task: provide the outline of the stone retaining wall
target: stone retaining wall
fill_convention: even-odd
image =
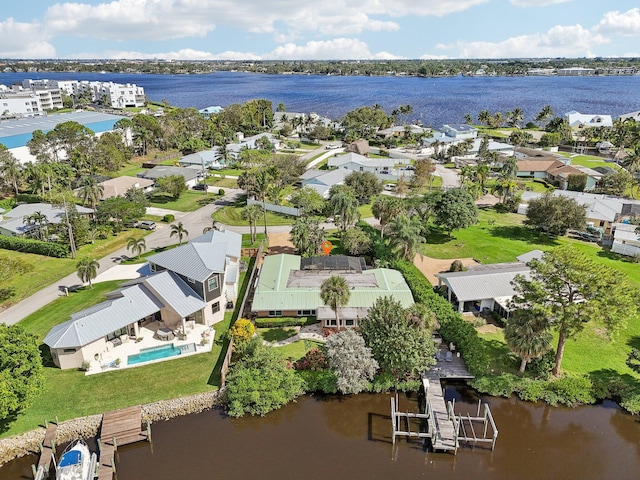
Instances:
[[[221,390],[199,394],[142,405],[142,422],[148,421],[152,423],[186,415],[198,413],[215,407],[220,404]],[[0,440],[0,466],[17,458],[34,453],[38,453],[40,444],[44,441],[45,428],[39,428],[20,435]],[[103,415],[99,414],[61,422],[58,426],[55,440],[57,445],[69,442],[79,438],[89,438],[97,436]]]

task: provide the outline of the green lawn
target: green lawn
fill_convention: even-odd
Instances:
[[[284,358],[289,359],[295,361],[303,357],[306,353],[308,351],[321,345],[322,343],[308,340],[300,340],[298,341],[282,347],[273,347],[276,352]]]
[[[249,226],[248,222],[242,219],[241,216],[242,209],[246,206],[246,197],[243,197],[232,205],[225,206],[225,207],[214,212],[213,217],[216,220],[224,224],[234,226]],[[296,218],[267,211],[267,222],[268,226],[272,226],[291,225]],[[263,219],[261,218],[258,222],[258,231],[263,230],[264,228]]]
[[[358,209],[361,219],[373,217],[372,211],[372,207],[371,203],[368,204],[360,205]]]
[[[224,168],[226,169],[215,170],[209,173],[208,178],[212,178],[226,176],[238,176],[244,172],[245,170],[237,168]]]
[[[256,333],[264,340],[270,342],[276,342],[281,341],[294,336],[298,333],[294,328],[288,327],[283,328],[257,328]]]
[[[33,294],[44,287],[53,283],[65,276],[75,272],[78,258],[89,257],[99,259],[118,249],[125,247],[129,236],[139,236],[150,232],[137,229],[123,230],[116,236],[110,236],[104,240],[96,240],[94,244],[88,244],[79,248],[77,258],[56,258],[20,252],[14,251],[0,250],[0,262],[5,258],[17,259],[26,264],[29,270],[20,275],[16,275],[2,281],[1,289],[9,289],[13,292],[12,296],[0,303],[3,306],[9,306]],[[80,278],[76,282],[80,284]]]
[[[525,189],[525,190],[534,192],[539,193],[545,193],[549,191],[552,191],[543,184],[539,182],[535,182],[532,180],[528,180],[523,182]]]
[[[52,366],[45,367],[44,387],[31,406],[9,425],[0,425],[1,437],[11,436],[35,428],[46,419],[52,420],[57,415],[60,421],[87,415],[102,413],[109,410],[210,391],[219,387],[220,381],[221,353],[226,351],[226,343],[218,340],[237,317],[237,312],[227,312],[223,321],[215,325],[216,339],[211,352],[144,366],[88,376],[76,370],[61,370]],[[104,294],[115,289],[120,282],[115,281],[97,284],[91,289],[82,289],[68,297],[62,297],[46,307],[24,319],[20,324],[28,331],[34,333],[41,340],[53,326],[69,319],[70,314],[105,300]],[[244,294],[248,280],[246,273],[253,267],[251,258],[247,272],[242,272],[240,278],[240,299]]]
[[[150,198],[151,206],[161,208],[185,212],[189,212],[197,210],[203,206],[213,202],[219,198],[219,195],[207,193],[200,191],[189,190],[182,193],[179,198],[175,200],[169,197],[164,197],[161,195],[155,195]]]
[[[221,179],[223,178],[219,179],[218,179],[211,183],[207,182],[211,185],[213,185],[224,189],[225,188],[238,188],[237,180],[232,178],[227,178]]]
[[[571,164],[585,167],[592,168],[600,166],[604,166],[616,168],[620,168],[615,163],[611,162],[607,162],[602,158],[597,156],[583,155],[578,155],[567,152],[557,152],[561,155],[567,158],[571,158]]]

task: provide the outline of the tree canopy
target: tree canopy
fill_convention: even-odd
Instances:
[[[372,379],[378,368],[378,364],[373,357],[370,349],[366,346],[362,336],[352,329],[348,329],[329,336],[324,346],[325,356],[329,366],[337,376],[337,386],[339,391],[346,394],[359,393],[367,388],[368,381]]]
[[[550,192],[541,197],[530,201],[528,207],[526,218],[524,224],[543,231],[553,236],[564,235],[568,229],[584,229],[586,221],[586,216],[584,207],[571,198],[562,196],[554,196]]]
[[[370,309],[367,316],[359,321],[361,332],[366,344],[372,351],[374,357],[382,370],[391,374],[398,380],[414,379],[419,377],[420,373],[434,363],[435,347],[431,337],[431,332],[426,326],[428,322],[415,322],[415,311],[403,308],[399,302],[390,297],[384,297],[378,299]]]
[[[544,319],[546,328],[555,330],[558,334],[555,364],[553,371],[554,375],[559,375],[566,340],[579,334],[588,322],[594,322],[603,326],[611,336],[626,325],[627,320],[638,311],[637,291],[629,285],[625,278],[611,268],[598,264],[572,246],[568,245],[545,252],[541,260],[534,259],[530,262],[531,270],[530,279],[518,275],[513,283],[516,293],[511,302],[516,308],[529,311],[530,318]]]
[[[465,190],[458,188],[446,190],[436,202],[434,211],[436,216],[435,223],[446,231],[451,236],[452,231],[470,226],[476,224],[478,220],[478,210],[471,195]]]
[[[21,325],[12,325],[0,324],[0,419],[5,419],[16,414],[30,404],[31,400],[37,396],[43,384],[43,368],[37,338],[33,335],[26,332]]]

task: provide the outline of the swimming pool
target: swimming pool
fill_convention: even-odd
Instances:
[[[179,355],[184,352],[186,353],[195,351],[195,344],[183,345],[179,347],[176,347],[172,344],[166,345],[141,349],[138,354],[129,355],[127,361],[127,365],[132,365],[145,362],[167,358]]]

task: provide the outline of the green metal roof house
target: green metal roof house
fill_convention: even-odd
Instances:
[[[410,307],[414,302],[411,292],[401,273],[395,270],[383,268],[365,270],[359,259],[352,257],[335,256],[304,259],[297,255],[280,254],[266,257],[260,271],[251,308],[252,312],[260,317],[301,316],[315,315],[324,325],[329,327],[344,326],[357,326],[357,319],[366,316],[368,310],[379,297],[390,296],[401,303],[403,307]],[[339,310],[339,324],[332,309],[324,305],[320,297],[320,287],[323,281],[333,275],[344,277],[351,289],[351,294],[348,304]]]

